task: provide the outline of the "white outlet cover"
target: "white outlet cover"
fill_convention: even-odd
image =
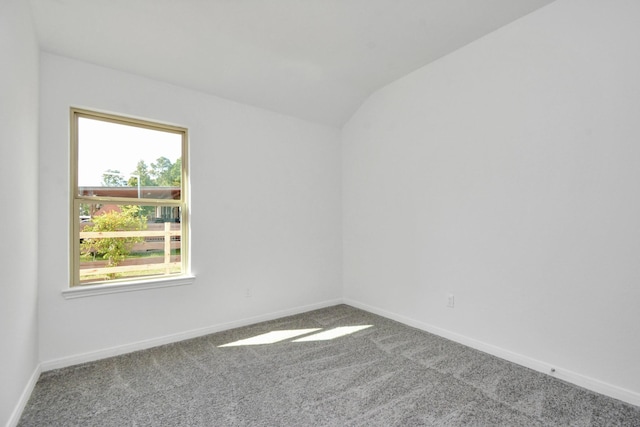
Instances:
[[[447,307],[452,308],[453,308],[455,303],[455,299],[453,294],[449,294],[447,297]]]

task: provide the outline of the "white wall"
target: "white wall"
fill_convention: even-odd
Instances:
[[[104,354],[109,349],[129,349],[137,343],[209,328],[217,328],[333,302],[341,296],[341,222],[339,130],[318,125],[129,74],[43,53],[41,57],[40,234],[40,355],[45,369],[66,364]],[[97,109],[185,126],[190,130],[192,266],[197,279],[193,285],[65,300],[60,292],[68,286],[69,106]],[[245,298],[246,288],[251,288],[252,297]]]
[[[3,202],[3,220],[2,243],[0,247],[0,268],[2,272],[0,288],[0,425],[14,423],[28,395],[38,367],[37,316],[37,234],[38,226],[37,203],[38,83],[38,50],[27,2],[19,0],[2,0],[0,4],[0,56],[2,64],[0,68],[0,183],[0,198]]]
[[[343,130],[344,292],[347,301],[425,327],[540,369],[556,366],[559,376],[640,405],[640,114],[640,1],[560,0],[380,90],[365,103]],[[446,308],[446,295],[455,294],[455,309]]]

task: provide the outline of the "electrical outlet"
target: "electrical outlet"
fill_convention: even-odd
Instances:
[[[447,297],[447,307],[450,308],[454,308],[455,301],[454,296],[453,294],[449,294]]]

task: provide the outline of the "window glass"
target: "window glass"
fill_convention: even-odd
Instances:
[[[82,117],[78,117],[78,196],[100,196],[134,198],[169,199],[180,200],[182,172],[182,134],[145,128]]]
[[[188,224],[186,216],[186,129],[82,110],[72,109],[73,196],[72,221],[72,286],[139,280],[186,273],[187,259],[186,231]]]

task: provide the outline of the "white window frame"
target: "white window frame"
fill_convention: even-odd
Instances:
[[[69,287],[63,291],[64,298],[74,298],[95,295],[134,291],[145,289],[191,284],[195,279],[190,270],[189,186],[188,133],[187,128],[113,114],[71,107],[70,112],[70,172],[70,209],[69,213],[70,223],[70,276]],[[176,274],[139,276],[134,278],[115,279],[110,281],[84,284],[80,284],[80,260],[78,255],[80,251],[80,222],[78,216],[80,203],[94,203],[96,202],[151,206],[166,206],[179,207],[181,211],[181,233],[180,238],[181,272]],[[182,168],[180,200],[113,197],[101,196],[96,197],[80,196],[78,189],[78,157],[79,143],[78,124],[79,118],[84,118],[178,134],[182,137],[182,149],[181,164]]]

